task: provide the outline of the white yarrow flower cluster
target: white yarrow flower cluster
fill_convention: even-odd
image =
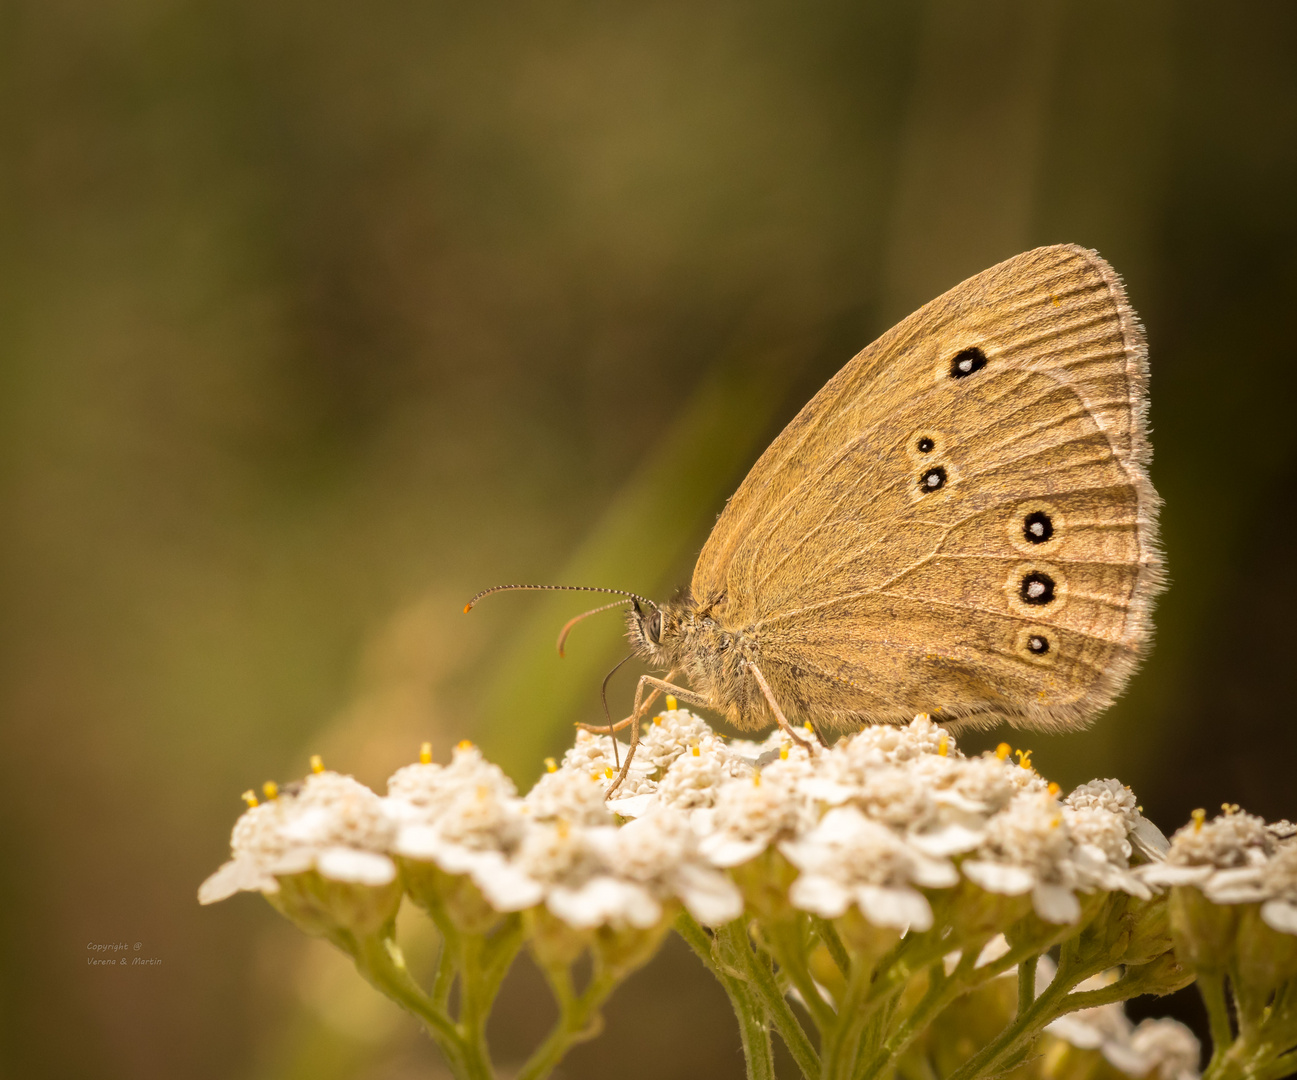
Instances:
[[[449,874],[466,874],[498,911],[520,910],[536,904],[541,894],[533,882],[517,872],[510,859],[523,840],[526,826],[523,805],[511,780],[470,743],[459,744],[449,765],[444,767],[428,762],[403,767],[389,779],[386,810],[399,827],[392,851],[407,859],[432,863]]]
[[[235,826],[232,860],[204,885],[205,902],[242,889],[274,892],[281,877],[311,869],[357,881],[392,881],[396,857],[470,879],[492,909],[509,913],[542,904],[571,927],[655,925],[678,903],[709,926],[735,919],[743,910],[742,895],[728,871],[768,852],[779,852],[798,873],[788,897],[794,907],[833,919],[854,905],[866,919],[881,927],[928,929],[934,916],[925,890],[951,888],[963,877],[991,893],[1031,896],[1036,912],[1049,922],[1068,923],[1080,917],[1079,892],[1113,888],[1148,897],[1150,888],[1130,870],[1131,859],[1157,847],[1128,790],[1111,780],[1084,785],[1065,801],[1028,764],[1000,752],[967,759],[949,734],[924,715],[900,727],[872,726],[829,747],[804,748],[777,730],[761,743],[727,742],[692,712],[672,708],[649,723],[626,780],[610,801],[605,798],[630,746],[585,731],[525,796],[470,743],[460,744],[449,764],[418,763],[397,770],[383,799],[350,778],[327,773],[308,778],[300,791],[250,809]]]
[[[955,885],[960,877],[952,862],[923,854],[892,828],[871,819],[853,805],[830,809],[813,829],[801,839],[783,842],[779,850],[802,872],[789,891],[793,906],[830,918],[841,916],[852,903],[874,925],[922,931],[931,928],[934,919],[928,899],[914,887],[946,888]]]
[[[323,771],[308,776],[298,788],[282,793],[269,801],[252,806],[236,821],[231,838],[231,859],[203,883],[198,896],[202,903],[213,903],[241,891],[279,892],[278,878],[314,870],[331,881],[377,886],[390,884],[396,876],[396,867],[389,855],[396,828],[386,813],[381,798],[349,776]]]
[[[1258,903],[1262,920],[1275,931],[1297,935],[1297,834],[1288,822],[1267,824],[1262,818],[1230,808],[1209,822],[1199,810],[1194,821],[1177,831],[1171,840],[1165,861],[1141,868],[1140,877],[1154,885],[1194,885],[1213,904]]]

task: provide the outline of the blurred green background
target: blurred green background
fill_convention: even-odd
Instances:
[[[525,785],[598,707],[598,681],[623,644],[611,614],[580,626],[560,663],[553,637],[579,599],[496,596],[466,619],[460,605],[481,586],[514,581],[601,583],[664,595],[681,582],[724,499],[771,436],[842,362],[901,316],[971,273],[1037,244],[1072,241],[1099,249],[1124,275],[1151,342],[1155,462],[1172,586],[1158,607],[1158,646],[1124,699],[1084,735],[1009,737],[1063,785],[1119,775],[1167,830],[1227,800],[1272,817],[1296,817],[1294,478],[1297,472],[1297,9],[1292,3],[1065,2],[452,4],[403,0],[29,0],[0,6],[0,291],[4,812],[0,869],[0,1072],[14,1076],[121,1078],[399,1078],[441,1075],[433,1047],[327,950],[302,938],[255,896],[200,910],[195,887],[222,860],[244,788],[302,774],[310,752],[376,786],[430,737],[439,756],[470,736]],[[741,1076],[738,1040],[723,998],[688,953],[672,947],[614,998],[606,1034],[564,1065],[568,1077]],[[551,1011],[538,977],[523,964],[505,989],[493,1043],[506,1066],[542,1035]],[[88,968],[88,942],[138,941],[151,969]],[[625,669],[612,690],[625,700],[636,673]]]

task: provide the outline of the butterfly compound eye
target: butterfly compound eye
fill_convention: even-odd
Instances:
[[[957,379],[966,377],[986,367],[988,361],[986,356],[979,348],[971,347],[960,351],[952,358],[950,370],[951,377]]]
[[[654,644],[660,644],[662,627],[662,616],[660,611],[655,611],[646,624],[646,630],[650,641]]]

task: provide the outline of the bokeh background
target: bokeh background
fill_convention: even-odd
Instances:
[[[1157,648],[1125,697],[1089,731],[1063,739],[1009,736],[1063,785],[1119,775],[1167,830],[1227,800],[1271,817],[1296,816],[1294,480],[1297,464],[1297,6],[1288,3],[1092,0],[458,4],[421,0],[19,0],[0,8],[0,418],[3,807],[0,829],[0,1072],[17,1077],[410,1079],[441,1075],[433,1046],[324,947],[306,941],[255,896],[200,910],[195,887],[222,860],[244,788],[302,775],[311,752],[377,786],[428,737],[440,755],[470,736],[526,786],[598,704],[598,680],[622,647],[613,615],[581,625],[560,663],[552,639],[579,599],[497,596],[466,619],[460,605],[481,586],[513,581],[604,583],[662,596],[687,577],[715,513],[764,445],[836,368],[898,318],[971,273],[1036,244],[1071,241],[1098,248],[1124,275],[1151,342],[1155,465],[1172,586],[1159,605]],[[738,1041],[723,998],[684,949],[670,948],[613,999],[606,1033],[563,1066],[567,1077],[741,1076]],[[519,1060],[551,1015],[539,978],[522,963],[506,987],[493,1037],[499,1061]],[[90,969],[87,943],[139,940],[152,969]],[[1194,1021],[1192,994],[1168,1005]]]

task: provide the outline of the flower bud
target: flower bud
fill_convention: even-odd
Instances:
[[[411,859],[401,859],[402,875],[406,890],[415,903],[433,915],[434,920],[443,912],[457,931],[466,934],[486,934],[504,917],[489,902],[468,875],[449,874],[434,863]]]
[[[852,906],[840,917],[832,921],[846,949],[851,955],[853,963],[871,970],[875,963],[901,940],[901,932],[897,928],[876,925],[866,919],[856,906]]]
[[[1262,905],[1258,904],[1237,905],[1236,956],[1236,977],[1241,985],[1265,996],[1286,982],[1297,979],[1297,935],[1277,931],[1267,924],[1262,915]]]
[[[1169,900],[1170,927],[1177,955],[1201,973],[1220,974],[1225,972],[1233,955],[1238,915],[1238,905],[1215,905],[1194,885],[1180,885],[1172,887]]]
[[[351,880],[333,880],[314,870],[279,877],[279,891],[266,894],[269,902],[304,931],[314,936],[331,937],[340,930],[358,937],[366,937],[378,932],[394,919],[402,898],[401,886],[396,878],[384,884],[366,884]]]
[[[1114,965],[1123,962],[1130,943],[1131,928],[1124,916],[1130,898],[1127,894],[1097,892],[1081,896],[1082,913],[1078,924],[1083,928],[1079,936],[1078,959],[1091,964]]]
[[[747,862],[733,868],[730,872],[743,895],[747,908],[762,922],[775,922],[799,916],[788,900],[788,889],[799,873],[777,849],[770,848]]]
[[[664,937],[672,926],[671,914],[654,926],[643,930],[629,926],[623,927],[603,926],[595,933],[591,950],[605,969],[620,979],[646,964],[657,951]]]
[[[577,929],[555,916],[545,906],[539,906],[523,912],[529,947],[539,966],[547,970],[566,969],[577,960],[594,938],[595,932],[589,929]]]
[[[1027,950],[1034,953],[1043,953],[1054,945],[1077,935],[1078,927],[1074,925],[1061,925],[1041,919],[1028,903],[1026,912],[1020,918],[1004,927],[1002,932],[1008,945],[1014,950]]]
[[[1121,962],[1129,966],[1146,965],[1173,948],[1168,900],[1167,895],[1157,895],[1146,900],[1135,897],[1127,897],[1120,917],[1129,930],[1129,939]]]
[[[989,891],[965,879],[948,895],[947,908],[949,921],[954,931],[953,940],[958,941],[995,935],[1033,911],[1030,894],[1010,895]]]
[[[1150,961],[1137,966],[1127,967],[1122,983],[1129,987],[1127,996],[1132,997],[1146,994],[1160,996],[1170,994],[1191,984],[1195,977],[1194,971],[1171,951],[1166,951]]]

